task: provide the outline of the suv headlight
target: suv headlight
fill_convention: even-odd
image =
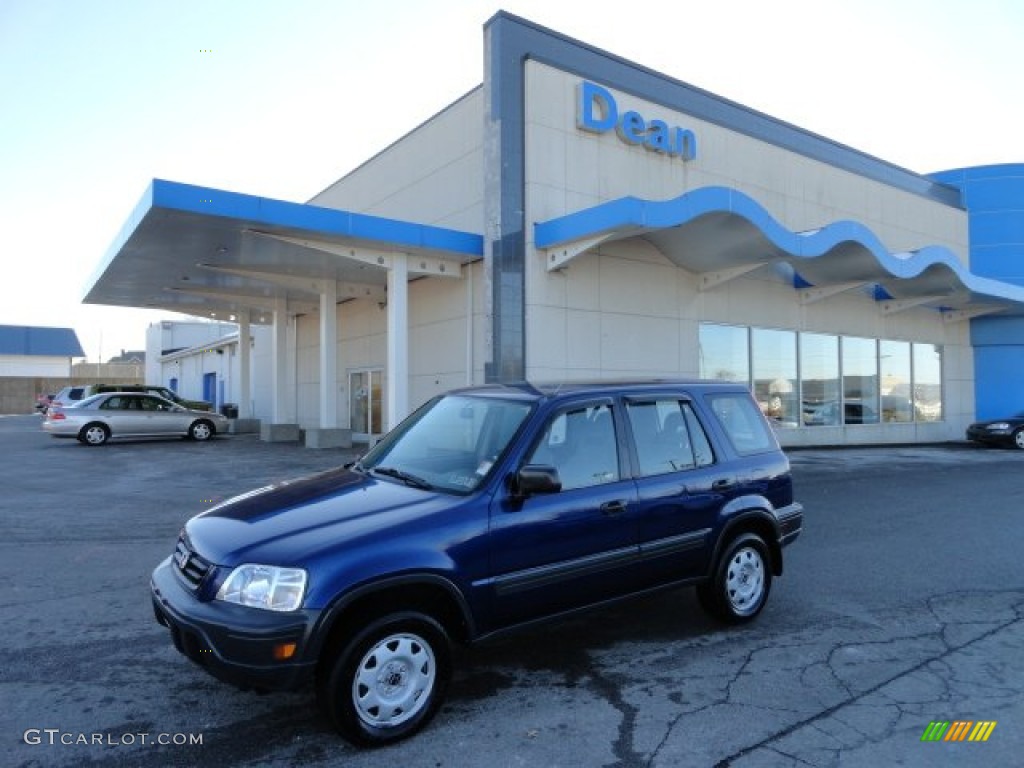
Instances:
[[[233,569],[218,591],[216,599],[231,603],[277,611],[293,611],[299,608],[303,599],[307,581],[307,573],[303,569],[279,567],[255,564],[243,564]]]

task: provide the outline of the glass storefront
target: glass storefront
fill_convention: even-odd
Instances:
[[[761,407],[776,427],[810,427],[942,420],[942,346],[901,341],[702,323],[699,330],[699,375],[703,378],[747,382]]]

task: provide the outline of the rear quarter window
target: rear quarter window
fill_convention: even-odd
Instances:
[[[742,455],[746,455],[772,451],[777,448],[776,440],[759,409],[750,397],[743,393],[724,393],[706,396],[712,412],[724,431],[736,452]]]

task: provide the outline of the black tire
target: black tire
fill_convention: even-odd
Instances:
[[[1012,435],[1013,443],[1016,448],[1024,450],[1024,427],[1023,427],[1016,430]]]
[[[88,424],[81,429],[77,437],[80,442],[89,446],[99,446],[105,444],[110,438],[110,430],[106,425],[99,422],[94,422]]]
[[[451,674],[451,655],[449,638],[443,627],[431,617],[415,612],[399,612],[379,618],[352,636],[325,670],[326,674],[320,682],[319,699],[328,717],[344,738],[358,746],[383,746],[411,736],[422,728],[433,718],[444,699]]]
[[[215,426],[209,421],[205,419],[199,419],[191,424],[188,431],[188,437],[193,440],[198,441],[205,441],[211,439],[216,433]]]
[[[738,536],[727,545],[716,565],[711,579],[697,586],[698,601],[711,616],[730,624],[741,624],[753,620],[761,611],[766,603],[772,580],[771,560],[766,544],[759,536],[753,533],[745,533]]]

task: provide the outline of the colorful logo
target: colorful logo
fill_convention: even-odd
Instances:
[[[998,721],[933,721],[927,726],[920,741],[934,742],[938,741],[961,742],[966,741],[977,742],[988,741]]]

